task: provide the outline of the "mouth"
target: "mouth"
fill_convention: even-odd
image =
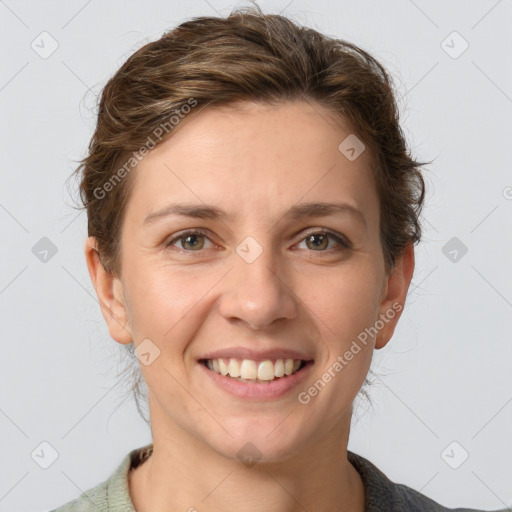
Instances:
[[[200,359],[199,362],[212,372],[235,381],[247,383],[266,384],[277,381],[284,380],[303,371],[307,366],[313,364],[312,360],[308,361],[299,359],[285,358],[287,359],[270,359],[260,360],[233,358],[217,358],[213,359]]]

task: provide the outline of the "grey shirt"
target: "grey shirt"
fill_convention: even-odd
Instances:
[[[396,484],[389,479],[373,464],[365,458],[347,450],[347,458],[360,474],[365,488],[365,512],[442,512],[446,511],[471,512],[483,512],[476,509],[462,508],[451,509],[444,507],[422,494],[402,484]],[[129,494],[128,483],[128,474],[131,469],[136,467],[143,462],[152,454],[153,444],[135,449],[128,453],[110,478],[85,492],[78,498],[50,512],[136,512]],[[502,509],[495,512],[505,512],[512,509]]]

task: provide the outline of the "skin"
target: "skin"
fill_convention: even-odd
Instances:
[[[154,454],[130,476],[130,493],[137,512],[177,510],[219,511],[223,510],[285,512],[300,510],[331,511],[364,511],[364,489],[361,478],[346,456],[353,402],[368,372],[373,351],[384,347],[391,337],[400,316],[401,309],[308,404],[300,404],[296,394],[309,388],[351,345],[357,336],[397,304],[403,308],[414,268],[414,248],[409,244],[391,273],[386,273],[379,235],[379,202],[371,174],[368,150],[351,162],[337,148],[351,132],[348,123],[342,128],[320,104],[299,101],[271,106],[248,103],[237,108],[205,109],[181,122],[173,135],[150,152],[134,172],[134,185],[121,230],[121,276],[112,275],[100,265],[92,236],[85,243],[86,260],[112,339],[124,344],[150,339],[161,353],[150,365],[139,364],[148,388]],[[302,350],[315,360],[305,381],[283,397],[268,401],[248,400],[233,396],[214,384],[197,361],[206,351],[236,346],[266,349],[277,347]],[[223,208],[235,216],[230,220],[199,219],[171,216],[143,227],[145,217],[172,202],[202,202]],[[296,203],[342,200],[360,210],[367,224],[348,214],[289,220],[283,214]],[[349,239],[353,248],[346,249],[331,238],[308,243],[307,228],[329,229]],[[254,262],[248,263],[236,253],[237,246],[250,235],[264,250]],[[248,442],[254,443],[262,457],[250,467],[237,459],[237,452]],[[192,239],[180,238],[165,246],[188,228],[205,228],[209,234]]]

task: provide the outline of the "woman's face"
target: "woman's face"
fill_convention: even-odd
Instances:
[[[100,297],[116,318],[106,315],[112,337],[121,343],[134,342],[148,388],[153,433],[171,432],[182,440],[191,436],[198,445],[231,458],[245,454],[273,462],[316,446],[327,436],[342,438],[348,433],[352,403],[367,375],[373,350],[386,344],[399,317],[413,268],[412,250],[407,252],[408,265],[387,276],[379,236],[379,203],[370,172],[370,155],[355,144],[349,128],[341,129],[324,109],[316,103],[296,102],[277,106],[246,104],[240,109],[206,109],[184,121],[173,136],[150,152],[134,171],[134,185],[124,218],[121,241],[121,277],[110,280],[112,293]],[[288,377],[291,364],[285,360],[300,360],[302,368]],[[234,375],[241,371],[247,380],[221,375],[227,370]],[[344,203],[340,208],[313,206],[326,203]]]

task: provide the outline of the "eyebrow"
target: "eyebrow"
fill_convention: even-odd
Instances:
[[[143,222],[143,226],[153,224],[164,218],[171,216],[183,216],[191,218],[219,220],[232,220],[235,216],[215,206],[202,203],[195,204],[187,203],[175,203],[169,205],[158,211],[148,214]],[[367,227],[367,221],[363,213],[355,207],[347,203],[341,202],[334,203],[328,202],[309,202],[292,206],[282,217],[295,220],[312,217],[319,217],[343,214],[352,216],[360,221]]]

